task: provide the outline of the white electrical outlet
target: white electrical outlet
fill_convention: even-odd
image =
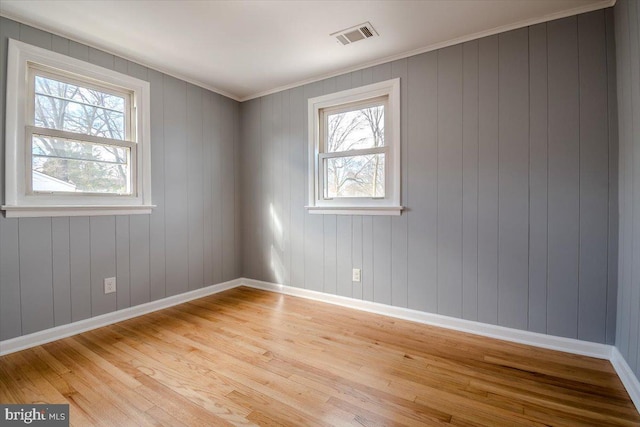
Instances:
[[[360,282],[361,280],[361,269],[355,269],[355,267],[352,271],[352,281],[356,282]]]
[[[107,294],[116,292],[116,280],[115,276],[110,278],[105,278],[104,281],[104,293]]]

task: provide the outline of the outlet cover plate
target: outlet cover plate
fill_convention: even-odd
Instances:
[[[110,278],[105,278],[104,281],[104,293],[107,294],[116,292],[116,280],[115,276]]]
[[[355,267],[352,271],[352,281],[356,282],[360,282],[361,280],[361,269],[355,269]]]

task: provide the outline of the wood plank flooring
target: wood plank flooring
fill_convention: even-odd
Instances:
[[[185,304],[0,358],[0,403],[70,403],[71,425],[140,426],[152,425],[179,426],[265,425],[270,426],[425,426],[436,425],[479,426],[607,425],[640,426],[640,417],[609,362],[485,338],[302,299],[241,287]]]

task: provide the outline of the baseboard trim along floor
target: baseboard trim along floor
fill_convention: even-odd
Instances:
[[[640,410],[640,383],[625,360],[614,346],[554,336],[483,323],[383,304],[323,293],[306,289],[250,279],[240,278],[229,281],[117,311],[7,340],[0,341],[0,356],[47,343],[132,318],[180,304],[240,286],[244,286],[323,302],[425,324],[538,347],[597,358],[609,360],[612,364],[635,405]]]

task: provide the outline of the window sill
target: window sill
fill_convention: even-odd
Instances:
[[[399,206],[371,207],[332,207],[304,206],[311,214],[323,214],[346,215],[378,215],[399,216],[404,208],[405,207]]]
[[[24,217],[55,217],[78,216],[124,215],[141,214],[150,214],[155,205],[114,206],[106,205],[60,206],[51,205],[37,206],[15,206],[3,205],[0,209],[5,211],[5,217],[9,218]]]

